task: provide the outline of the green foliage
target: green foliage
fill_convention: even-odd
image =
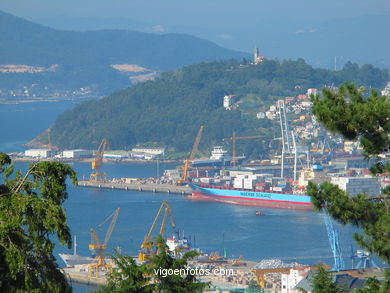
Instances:
[[[347,292],[334,284],[331,274],[322,267],[318,267],[314,275],[311,280],[312,289],[314,289],[312,291],[316,293],[340,293]]]
[[[185,253],[181,259],[176,259],[171,256],[165,243],[161,236],[158,236],[154,245],[159,248],[157,254],[151,258],[149,262],[137,265],[131,257],[119,255],[116,251],[113,258],[118,268],[109,276],[108,283],[100,292],[108,293],[111,292],[117,293],[124,292],[136,292],[145,293],[150,292],[181,293],[193,293],[200,292],[210,284],[204,283],[198,281],[196,275],[189,275],[185,276],[177,274],[159,274],[157,270],[170,270],[179,272],[186,269],[189,260],[197,256],[197,252],[193,251]]]
[[[350,198],[346,192],[341,190],[336,186],[328,182],[323,183],[318,187],[314,183],[310,182],[308,186],[308,193],[312,198],[313,203],[319,210],[326,202],[329,214],[344,224],[350,223],[363,229],[364,234],[355,233],[354,237],[361,246],[376,254],[388,263],[390,263],[390,237],[388,237],[390,230],[390,214],[386,205],[380,201],[370,201],[364,194],[360,194],[356,197]]]
[[[66,221],[66,215],[62,205],[67,196],[65,180],[70,177],[75,185],[77,181],[75,172],[67,165],[57,162],[40,162],[30,166],[27,174],[23,176],[20,171],[16,171],[14,178],[10,179],[11,173],[6,165],[12,163],[7,155],[0,153],[0,173],[4,176],[4,181],[0,186],[0,292],[71,292],[69,285],[59,268],[53,255],[54,244],[50,238],[55,235],[61,244],[71,246],[71,236]]]
[[[112,257],[117,267],[109,276],[107,285],[99,292],[106,293],[128,293],[126,292],[143,293],[154,292],[154,284],[151,284],[151,277],[148,277],[148,271],[145,266],[141,266],[137,265],[133,258],[129,256],[122,256],[116,250]]]
[[[185,276],[179,274],[175,274],[164,276],[157,273],[154,280],[156,284],[156,288],[157,292],[176,293],[193,293],[200,292],[210,284],[207,283],[199,282],[196,275],[189,274]],[[154,271],[160,268],[163,269],[171,270],[180,272],[181,269],[185,270],[190,259],[192,259],[199,254],[195,251],[186,252],[183,257],[179,259],[174,258],[169,254],[169,250],[164,241],[159,235],[156,241],[156,245],[159,249],[157,254],[151,258],[151,263]]]
[[[357,88],[351,83],[345,83],[339,87],[338,92],[333,92],[327,89],[323,89],[323,97],[313,97],[313,112],[321,123],[330,131],[339,133],[348,139],[352,140],[359,139],[364,151],[367,156],[376,156],[388,150],[390,143],[390,138],[388,134],[390,131],[390,101],[383,96],[378,95],[377,91],[373,89],[370,95],[366,98],[363,91]]]
[[[98,101],[85,102],[66,112],[58,118],[52,130],[52,142],[63,148],[96,148],[103,137],[107,137],[112,148],[126,148],[139,143],[156,142],[160,145],[173,147],[180,152],[190,151],[200,125],[206,125],[199,149],[210,149],[213,145],[220,144],[223,138],[231,137],[234,129],[238,135],[265,135],[265,141],[273,138],[274,132],[279,133],[279,126],[266,119],[257,120],[254,116],[256,112],[265,110],[279,98],[304,93],[307,87],[321,87],[327,84],[338,84],[342,82],[343,74],[322,69],[314,69],[302,59],[285,61],[267,60],[255,66],[242,66],[234,60],[197,64],[185,67],[177,71],[163,73],[156,80],[137,85],[111,95]],[[241,154],[244,150],[247,156],[268,152],[268,144],[248,140],[237,144],[237,152]],[[235,94],[240,102],[238,109],[230,111],[223,109],[223,97],[227,94]],[[385,82],[387,75],[376,82],[381,85]]]
[[[349,139],[360,140],[366,156],[378,160],[371,170],[375,176],[390,171],[389,162],[382,163],[380,155],[388,150],[389,145],[390,117],[390,101],[378,95],[376,91],[372,90],[369,96],[365,97],[362,92],[349,82],[340,86],[338,92],[332,92],[323,89],[323,97],[313,97],[313,111],[318,119],[328,130],[340,134]],[[310,182],[307,189],[314,205],[318,210],[326,203],[329,214],[343,224],[349,223],[362,228],[363,234],[355,233],[354,237],[360,246],[377,255],[383,260],[390,264],[390,217],[389,204],[390,186],[384,189],[381,196],[371,199],[362,193],[352,198],[345,192],[330,183],[326,182],[318,186]],[[383,292],[388,292],[390,288],[390,276],[387,271],[386,278],[382,285]]]
[[[256,280],[250,280],[248,286],[248,290],[249,288],[250,292],[263,292],[262,288],[259,286]]]
[[[375,278],[369,278],[366,283],[364,288],[363,289],[359,289],[358,288],[357,293],[376,293],[381,292],[381,286],[380,281],[379,281]]]

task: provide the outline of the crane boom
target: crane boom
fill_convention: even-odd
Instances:
[[[112,217],[111,222],[107,231],[105,237],[103,244],[101,244],[97,235],[96,231],[92,228],[90,229],[91,235],[91,242],[92,242],[89,246],[89,248],[93,254],[97,253],[97,258],[98,262],[95,264],[89,264],[90,276],[94,275],[98,277],[99,268],[102,267],[106,269],[110,269],[112,272],[112,265],[105,264],[103,259],[104,251],[107,247],[107,243],[110,238],[112,233],[120,211],[120,208],[117,208],[113,214],[112,214],[99,225],[97,226],[100,227],[105,223]]]
[[[141,261],[145,261],[147,256],[155,253],[152,248],[153,244],[150,240],[151,235],[153,231],[159,217],[164,207],[165,207],[160,229],[159,234],[162,238],[165,228],[165,224],[167,216],[167,214],[169,214],[171,222],[172,228],[176,227],[171,213],[171,209],[167,201],[165,200],[164,199],[150,228],[147,235],[144,238],[144,240],[141,245],[141,250],[139,254],[138,259]]]
[[[147,235],[145,237],[143,242],[141,246],[141,248],[145,248],[147,243],[148,243],[150,237],[152,232],[153,232],[154,228],[164,206],[164,203],[168,201],[164,200],[160,207],[152,224]]]
[[[333,256],[334,261],[333,270],[338,271],[343,270],[345,266],[344,261],[342,257],[341,249],[339,243],[338,233],[334,228],[332,221],[327,211],[327,209],[326,205],[322,207],[323,216],[330,244],[332,250]]]
[[[179,182],[177,182],[181,184],[185,182],[187,178],[188,170],[190,162],[191,161],[193,160],[197,152],[202,135],[204,127],[202,124],[199,129],[198,133],[194,142],[194,144],[191,152],[189,158],[185,160],[182,176]]]
[[[106,175],[101,171],[101,167],[103,164],[103,159],[104,153],[108,148],[109,150],[109,145],[108,141],[105,137],[101,142],[97,151],[94,155],[95,157],[92,162],[91,165],[92,170],[96,171],[90,175],[90,180],[91,182],[96,181],[98,182],[107,180],[106,179]]]
[[[239,140],[243,140],[257,138],[261,138],[265,136],[245,136],[237,137],[235,133],[235,131],[233,131],[232,137],[226,139],[231,139],[232,141],[232,158],[231,165],[236,166],[237,164],[236,147],[236,141]]]
[[[119,209],[118,207],[112,216],[112,220],[108,229],[104,240],[103,245],[106,246],[108,241],[110,238],[112,233],[118,217],[120,211],[120,207]]]
[[[103,156],[105,151],[109,148],[108,141],[106,138],[103,138],[96,153],[94,155],[95,157],[93,161],[92,162],[92,169],[95,169],[99,167],[103,164],[102,159],[103,161]]]
[[[201,138],[204,127],[205,126],[201,125],[198,132],[196,139],[195,139],[193,147],[190,155],[189,160],[193,160],[197,152]]]
[[[95,242],[95,246],[93,247],[97,247],[100,246],[100,242],[97,235],[96,231],[92,228],[90,229],[91,235],[91,239],[92,237],[93,242]]]

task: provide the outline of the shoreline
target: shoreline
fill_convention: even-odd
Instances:
[[[10,156],[13,162],[32,162],[45,161],[52,162],[56,161],[66,163],[90,163],[95,159],[93,158],[72,159],[44,158],[39,158],[12,156],[13,155]],[[180,163],[180,161],[176,160],[153,160],[131,159],[108,159],[104,158],[103,161],[105,163],[113,163],[140,164],[148,164],[165,163],[169,164]]]

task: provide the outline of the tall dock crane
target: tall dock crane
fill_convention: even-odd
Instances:
[[[48,145],[47,143],[46,147],[51,150],[57,151],[60,149],[56,146],[52,145],[51,136],[51,132],[53,127],[49,127],[51,128],[48,128],[47,132],[48,138]]]
[[[92,227],[90,231],[91,233],[91,241],[92,243],[88,246],[92,253],[97,255],[98,262],[95,264],[89,264],[89,275],[92,276],[98,277],[99,269],[102,268],[106,271],[108,270],[112,271],[112,265],[104,263],[103,255],[106,248],[107,248],[107,244],[110,238],[117,220],[121,208],[117,208],[113,213],[100,224],[97,226],[99,227],[103,226],[108,220],[112,218],[111,222],[105,236],[103,243],[100,243],[99,239],[96,232]]]
[[[108,148],[109,150],[109,145],[108,141],[105,137],[101,142],[99,147],[97,151],[94,155],[95,157],[92,162],[91,164],[92,170],[96,171],[95,172],[90,174],[90,182],[103,182],[107,180],[107,178],[106,174],[101,171],[101,168],[103,164],[103,157],[104,153]]]
[[[236,141],[238,140],[242,140],[258,138],[262,138],[265,136],[245,136],[237,137],[235,133],[235,131],[233,131],[232,137],[226,139],[231,139],[232,141],[232,159],[231,164],[232,166],[236,166],[238,162],[237,163],[236,148]],[[224,140],[226,140],[225,138]]]
[[[141,245],[141,251],[139,252],[138,259],[140,261],[145,261],[150,257],[158,253],[158,247],[154,252],[153,248],[154,244],[151,240],[151,235],[154,229],[158,219],[164,207],[164,213],[161,224],[159,232],[159,236],[163,237],[167,215],[169,215],[171,223],[172,228],[175,228],[175,224],[171,213],[171,209],[167,201],[165,200],[164,199],[150,228],[148,233],[144,238],[143,242]]]
[[[182,175],[180,179],[179,179],[177,183],[180,185],[185,184],[187,180],[188,172],[188,170],[190,162],[191,161],[194,159],[196,154],[198,150],[199,145],[202,135],[204,127],[202,124],[199,129],[198,133],[194,142],[194,144],[190,155],[189,158],[186,159],[185,162]]]
[[[322,207],[323,214],[326,227],[328,236],[332,251],[334,260],[334,264],[332,268],[332,270],[337,271],[339,271],[345,268],[345,265],[342,256],[341,249],[339,243],[339,237],[338,233],[334,228],[331,218],[328,213],[326,205]]]

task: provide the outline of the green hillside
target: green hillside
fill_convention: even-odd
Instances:
[[[222,139],[231,136],[233,129],[240,135],[264,135],[270,137],[279,136],[277,123],[273,124],[268,119],[256,119],[255,112],[264,111],[279,98],[303,93],[310,87],[321,88],[326,85],[338,85],[347,79],[363,86],[382,87],[388,78],[388,72],[369,65],[359,66],[350,63],[342,70],[337,72],[321,69],[314,69],[303,60],[287,61],[266,60],[258,65],[241,65],[235,60],[196,64],[174,71],[162,73],[160,78],[122,90],[100,100],[81,103],[59,117],[52,129],[52,142],[62,148],[96,148],[103,137],[108,138],[112,148],[128,148],[138,143],[155,142],[161,145],[172,147],[179,151],[189,151],[200,125],[206,125],[200,149],[209,148],[214,144],[221,143]],[[250,142],[240,143],[246,154],[262,153],[269,145]],[[237,109],[230,111],[223,109],[223,95],[236,94],[239,101]]]

